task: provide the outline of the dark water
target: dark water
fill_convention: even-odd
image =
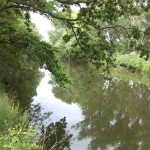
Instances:
[[[37,89],[37,96],[35,96],[31,105],[33,113],[32,122],[37,125],[48,135],[50,135],[51,142],[49,148],[58,142],[63,143],[54,147],[58,150],[68,149],[75,150],[146,150],[150,150],[150,82],[149,77],[145,78],[144,82],[137,80],[128,74],[128,78],[124,79],[125,78],[114,77],[111,81],[105,80],[98,71],[92,71],[87,65],[73,64],[65,64],[64,67],[72,84],[68,85],[65,89],[58,86],[57,85],[53,86],[49,83],[52,79],[49,73],[45,71],[45,75],[41,81]],[[141,75],[136,75],[137,79],[139,79]]]

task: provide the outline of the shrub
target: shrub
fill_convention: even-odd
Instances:
[[[146,61],[142,58],[141,59],[138,55],[132,54],[126,54],[124,55],[120,55],[116,57],[116,63],[115,61],[116,65],[117,65],[121,66],[133,71],[133,72],[135,71],[146,72],[150,72],[150,60]]]
[[[35,131],[33,127],[31,126],[27,129],[21,125],[19,124],[13,127],[8,129],[8,131],[4,134],[0,135],[0,148],[1,148],[5,150],[36,150],[40,147],[39,146],[32,142],[34,140],[35,136]]]

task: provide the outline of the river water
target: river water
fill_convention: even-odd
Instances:
[[[54,142],[49,142],[50,146],[49,149],[55,144],[60,142],[56,148],[58,150],[88,150],[146,150],[150,149],[150,81],[148,76],[144,79],[138,80],[142,76],[136,74],[136,77],[125,72],[120,77],[116,75],[110,80],[105,80],[99,72],[94,70],[92,72],[90,67],[86,65],[76,64],[65,64],[64,66],[66,73],[71,82],[66,88],[62,88],[57,85],[52,84],[51,74],[45,70],[41,70],[44,75],[37,89],[37,95],[33,97],[33,100],[31,104],[31,109],[33,113],[32,120],[32,124],[38,125],[38,135],[41,135],[41,129],[45,133],[50,135],[49,141],[50,140]],[[56,132],[57,127],[59,132],[51,133],[55,129]],[[128,76],[125,78],[125,73]]]

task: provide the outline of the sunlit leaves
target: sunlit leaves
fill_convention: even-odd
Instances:
[[[56,0],[49,1],[45,0],[29,1],[13,0],[9,0],[6,6],[6,1],[1,2],[2,6],[2,13],[7,13],[2,15],[2,31],[1,40],[3,43],[5,48],[9,49],[9,45],[13,49],[14,53],[20,61],[22,54],[27,57],[30,62],[39,64],[39,66],[46,64],[48,69],[55,75],[59,82],[63,81],[64,75],[60,70],[60,66],[57,55],[57,50],[46,43],[42,42],[36,32],[32,31],[33,27],[31,26],[30,19],[29,11],[37,12],[43,15],[52,20],[54,25],[58,28],[62,27],[68,30],[61,33],[64,35],[59,35],[58,40],[55,39],[55,46],[59,47],[62,54],[68,57],[74,58],[81,59],[87,62],[91,62],[96,65],[96,67],[100,66],[103,64],[107,66],[113,63],[112,59],[112,55],[117,51],[122,51],[122,49],[127,48],[128,52],[136,50],[136,47],[139,43],[143,45],[143,47],[139,53],[147,58],[149,54],[149,45],[148,41],[149,37],[148,18],[147,20],[148,16],[145,11],[149,12],[149,3],[145,0],[136,0],[132,1],[128,0],[109,0],[83,1],[82,4],[78,1]],[[16,19],[19,14],[20,11],[23,17],[20,16],[20,20],[22,19],[22,22],[17,19]],[[20,25],[25,22],[26,26]],[[143,25],[141,20],[143,14]],[[78,7],[77,11],[73,10]],[[10,10],[9,8],[15,8]],[[7,36],[4,36],[6,32]]]

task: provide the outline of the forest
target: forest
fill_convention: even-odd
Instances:
[[[126,70],[133,73],[143,73],[149,76],[150,72],[150,2],[147,0],[0,0],[0,134],[0,149],[22,150],[28,148],[30,150],[40,150],[47,139],[43,139],[38,143],[31,142],[35,137],[35,128],[32,126],[27,127],[29,122],[30,114],[20,107],[29,103],[31,98],[36,94],[35,90],[40,81],[41,73],[37,73],[40,67],[50,71],[55,84],[65,89],[71,82],[69,77],[64,69],[63,62],[74,62],[77,64],[87,64],[98,70],[102,70],[104,79],[111,79],[110,75],[112,71],[117,70],[122,71]],[[55,29],[54,31],[49,31],[49,42],[44,41],[35,24],[31,20],[31,12],[40,14],[50,20]],[[59,125],[64,128],[66,127],[65,118],[55,124],[51,124],[48,132],[53,132],[52,129]],[[57,149],[63,150],[63,144],[59,143],[58,142]],[[72,137],[70,135],[65,140],[69,148],[68,140]],[[63,129],[61,134],[65,134]],[[52,145],[50,149],[55,149]],[[50,144],[54,145],[55,141]],[[27,91],[22,95],[23,91]],[[29,92],[29,96],[25,94]],[[49,148],[43,148],[46,150]]]

